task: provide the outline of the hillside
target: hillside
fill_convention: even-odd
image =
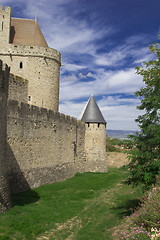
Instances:
[[[126,130],[108,130],[107,128],[107,135],[113,138],[126,139],[128,135],[133,135],[137,132],[136,131]]]

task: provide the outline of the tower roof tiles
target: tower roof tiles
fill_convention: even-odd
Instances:
[[[26,19],[12,18],[11,21],[11,28],[10,39],[10,43],[19,45],[38,46],[48,48],[47,42],[46,41],[43,35],[37,22],[38,21]]]
[[[106,122],[96,102],[96,101],[92,95],[89,100],[82,116],[81,121],[89,123],[106,123]]]

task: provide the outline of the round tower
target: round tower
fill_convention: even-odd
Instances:
[[[91,96],[87,104],[82,117],[81,121],[85,122],[85,149],[87,162],[86,165],[86,171],[97,172],[107,172],[106,153],[106,122],[95,100],[93,96]]]
[[[3,9],[2,5],[0,8],[0,26],[4,26],[0,30],[0,57],[10,68],[10,72],[13,74],[28,80],[28,103],[34,105],[41,107],[47,108],[58,112],[59,104],[59,82],[60,74],[61,58],[61,54],[56,50],[48,47],[47,43],[40,29],[38,24],[35,20],[23,19],[11,18],[11,11],[9,11],[10,8]],[[9,36],[9,41],[6,39],[8,38],[4,36]],[[9,23],[9,18],[11,20]],[[5,32],[5,34],[1,33]]]

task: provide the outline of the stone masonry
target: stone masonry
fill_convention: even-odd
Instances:
[[[0,64],[0,212],[4,212],[5,211],[11,207],[10,192],[10,190],[8,184],[8,179],[7,174],[8,168],[8,164],[6,156],[6,151],[7,145],[6,141],[7,137],[7,107],[6,109],[7,103],[7,98],[8,92],[7,92],[9,75],[9,70],[7,66],[8,65],[3,65],[1,61]]]
[[[18,31],[23,31],[11,20],[16,20],[21,23],[21,19],[11,19],[11,8],[7,7],[4,11],[2,6],[0,6],[0,59],[11,67],[10,68],[11,73],[15,75],[28,80],[28,95],[26,101],[30,104],[58,111],[59,103],[59,81],[61,61],[61,54],[56,50],[48,47],[48,45],[44,46],[45,45],[33,40],[33,45],[23,45],[24,39],[17,38]],[[37,22],[32,20],[28,20],[30,28],[34,23],[34,27],[33,31],[36,31],[38,24]],[[27,26],[25,20],[21,25],[23,27]],[[28,35],[28,43],[31,37],[35,38],[35,36]],[[39,38],[43,38],[42,32],[38,34]],[[13,29],[17,27],[17,30]],[[16,43],[14,40],[15,37]],[[19,44],[15,44],[18,42]]]
[[[24,191],[28,189],[38,187],[44,184],[48,184],[74,176],[76,172],[85,172],[90,171],[107,172],[105,157],[105,140],[106,128],[105,124],[92,123],[89,125],[72,117],[62,114],[58,112],[59,100],[59,80],[61,60],[61,55],[56,49],[49,48],[36,22],[32,20],[11,19],[11,10],[8,6],[4,11],[2,6],[0,6],[0,60],[0,90],[0,213],[8,210],[11,206],[10,194]],[[30,36],[27,41],[20,26],[33,29],[34,37]]]

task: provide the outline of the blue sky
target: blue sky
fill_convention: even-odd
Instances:
[[[49,46],[56,49],[62,53],[62,61],[60,87],[60,112],[76,117],[80,115],[90,95],[93,94],[107,122],[107,128],[115,130],[137,130],[138,128],[134,120],[141,112],[135,108],[140,102],[134,96],[134,92],[143,86],[142,77],[135,75],[135,67],[139,65],[144,61],[148,61],[152,57],[147,47],[152,43],[158,41],[158,36],[160,28],[160,0],[37,0],[2,0],[0,4],[4,6],[10,6],[12,9],[12,17],[35,19],[35,9],[37,9],[37,20]]]

